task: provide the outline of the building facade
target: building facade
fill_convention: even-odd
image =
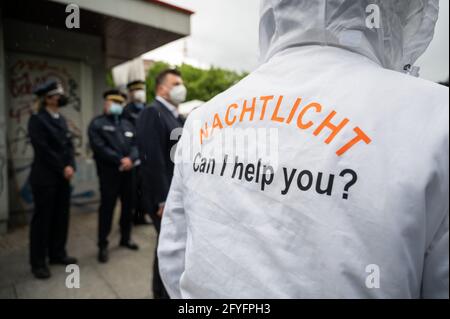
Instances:
[[[28,137],[27,128],[28,119],[34,110],[35,98],[31,92],[36,85],[50,78],[55,78],[61,81],[69,97],[70,104],[62,110],[75,137],[77,166],[78,170],[73,183],[72,202],[75,209],[98,201],[98,191],[95,167],[89,149],[86,130],[90,120],[102,110],[102,93],[107,87],[107,73],[112,67],[140,56],[144,53],[190,34],[190,11],[155,0],[51,0],[14,0],[0,3],[0,233],[5,232],[8,225],[27,222],[33,207],[33,200],[28,179],[33,153]],[[68,28],[67,19],[71,19],[71,14],[79,14],[79,28]]]

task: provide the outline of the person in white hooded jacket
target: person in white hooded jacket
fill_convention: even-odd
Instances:
[[[263,0],[261,5],[260,44],[262,64],[242,81],[193,112],[189,117],[177,149],[174,176],[163,216],[158,253],[161,276],[171,298],[449,298],[449,89],[419,78],[415,62],[431,43],[438,14],[438,0]],[[252,141],[239,148],[225,141],[229,132],[235,138],[244,135]],[[261,152],[269,144],[271,152]]]

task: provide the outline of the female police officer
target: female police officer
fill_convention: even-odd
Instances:
[[[29,135],[34,152],[34,158],[31,170],[30,180],[35,206],[30,229],[30,261],[33,273],[36,278],[43,279],[49,278],[51,274],[47,266],[46,259],[48,253],[51,264],[61,264],[65,265],[77,263],[76,259],[68,256],[65,249],[67,238],[69,219],[70,195],[70,181],[74,174],[75,169],[74,148],[65,118],[59,112],[59,108],[67,104],[67,99],[64,94],[64,90],[59,82],[50,80],[38,88],[33,92],[40,98],[39,111],[31,116],[28,125]]]

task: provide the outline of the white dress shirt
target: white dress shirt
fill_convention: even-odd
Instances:
[[[47,108],[46,107],[46,111],[55,119],[59,119],[60,118],[60,114],[58,112],[54,112]]]
[[[157,100],[163,104],[173,115],[176,119],[177,118],[179,117],[179,113],[177,107],[171,103],[167,101],[167,100],[160,96],[156,96],[156,100]]]

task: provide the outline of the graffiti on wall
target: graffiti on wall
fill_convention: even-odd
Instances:
[[[31,151],[27,137],[27,132],[26,127],[30,116],[36,109],[36,98],[32,93],[34,88],[50,79],[54,79],[61,82],[67,93],[69,100],[68,106],[62,110],[63,115],[68,119],[69,128],[77,139],[77,148],[81,148],[82,144],[82,136],[80,128],[81,122],[81,104],[79,94],[79,67],[77,63],[64,61],[52,62],[46,58],[14,57],[13,55],[9,69],[9,81],[8,85],[9,91],[9,119],[11,124],[9,132],[11,136],[9,140],[12,154],[27,158],[31,157],[29,153]]]
[[[83,133],[82,110],[80,92],[81,69],[79,63],[71,61],[24,54],[10,54],[7,61],[8,75],[7,81],[8,137],[7,138],[12,167],[13,179],[10,183],[11,191],[19,193],[20,203],[12,203],[13,209],[29,209],[32,204],[32,197],[28,179],[33,158],[33,150],[29,141],[27,129],[29,118],[37,108],[37,99],[32,93],[36,87],[50,79],[54,79],[60,81],[69,99],[69,104],[60,111],[67,120],[68,126],[74,137],[75,150],[80,168],[84,170],[85,162],[82,157],[84,144]],[[84,198],[88,199],[94,196],[92,186],[85,186],[90,183],[77,182],[75,178],[73,196],[79,198],[81,194],[87,194]]]

